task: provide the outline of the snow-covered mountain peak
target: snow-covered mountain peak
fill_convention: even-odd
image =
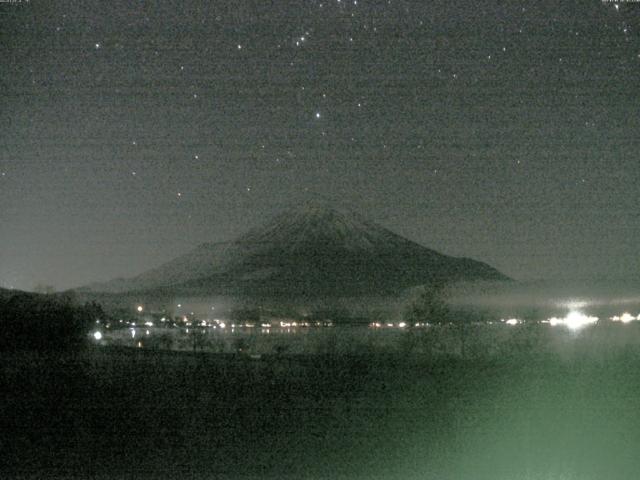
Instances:
[[[398,236],[380,226],[368,221],[356,213],[346,209],[333,208],[323,204],[311,203],[287,211],[279,215],[263,226],[252,230],[238,240],[245,244],[269,244],[278,245],[285,250],[304,248],[314,245],[332,246],[352,250],[369,250],[382,247],[389,248],[389,242],[406,242]]]

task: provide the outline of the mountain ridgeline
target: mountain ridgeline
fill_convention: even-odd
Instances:
[[[404,238],[352,212],[339,210],[321,205],[308,205],[281,213],[263,226],[251,230],[234,241],[223,243],[209,243],[201,245],[188,253],[131,279],[120,279],[90,286],[91,291],[104,293],[145,292],[172,295],[200,295],[217,294],[267,298],[366,295],[390,294],[414,286],[436,281],[441,282],[484,280],[509,280],[506,276],[485,263],[466,258],[457,258],[444,255]]]

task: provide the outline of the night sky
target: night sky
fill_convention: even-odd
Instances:
[[[46,283],[61,289],[138,273],[174,257],[203,242],[229,240],[282,209],[320,196],[354,209],[402,235],[443,253],[479,259],[518,279],[627,277],[640,273],[640,4],[626,3],[535,1],[369,1],[365,0],[231,1],[39,1],[4,3],[0,7],[0,286],[27,289]]]

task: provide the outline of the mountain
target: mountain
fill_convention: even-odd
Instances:
[[[20,291],[11,290],[3,288],[0,287],[0,303],[9,299],[17,293],[24,293]]]
[[[43,300],[48,299],[53,297],[49,297],[42,294],[20,290],[14,289],[6,289],[0,287],[0,304],[8,301],[15,297],[27,298],[35,302],[39,300]]]
[[[229,294],[267,297],[368,294],[394,293],[405,288],[434,281],[485,280],[508,280],[503,274],[486,264],[471,259],[446,256],[402,237],[350,211],[332,208],[322,204],[308,204],[284,212],[262,226],[251,230],[232,242],[203,244],[186,254],[133,278],[91,285],[90,290],[104,292],[150,292],[173,294]]]

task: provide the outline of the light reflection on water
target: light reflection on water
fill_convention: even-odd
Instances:
[[[306,327],[278,326],[254,328],[238,325],[224,329],[198,326],[184,327],[132,327],[116,330],[93,330],[91,339],[101,345],[123,346],[150,349],[194,351],[217,353],[242,353],[259,355],[278,354],[328,354],[396,353],[434,357],[448,355],[483,358],[511,355],[513,351],[535,353],[554,353],[563,356],[571,355],[581,349],[589,349],[596,355],[600,350],[622,349],[640,344],[640,316],[626,312],[602,320],[575,310],[562,317],[554,317],[537,322],[513,318],[492,322],[470,323],[462,327],[454,322],[441,325],[421,324],[417,327],[390,323],[379,323],[352,325],[336,325],[329,327]],[[100,339],[96,337],[95,332],[100,332]]]

